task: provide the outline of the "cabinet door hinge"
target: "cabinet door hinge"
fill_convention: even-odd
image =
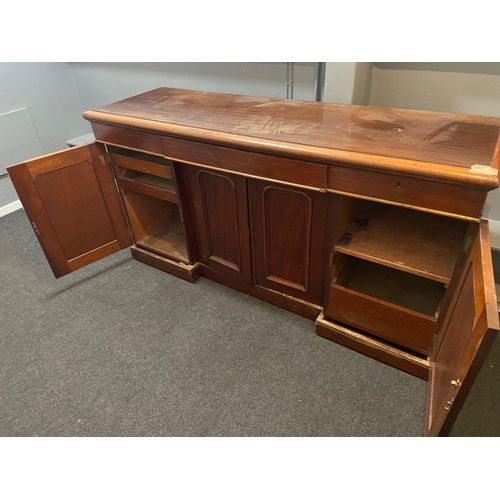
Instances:
[[[335,260],[335,255],[334,253],[330,253],[329,256],[329,265],[330,269],[332,267]]]
[[[110,155],[108,151],[106,150],[104,154],[106,162],[107,162],[110,167],[112,164],[111,156]]]
[[[35,222],[31,222],[31,224],[36,235],[39,236],[40,234],[40,233],[37,227]]]
[[[437,338],[437,334],[438,333],[434,332],[431,337],[430,342],[432,348],[435,347],[436,342]]]

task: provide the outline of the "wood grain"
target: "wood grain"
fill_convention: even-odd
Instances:
[[[133,244],[128,234],[125,217],[110,168],[105,162],[101,150],[94,144],[50,155],[13,167],[8,170],[53,271],[57,278]]]
[[[256,285],[234,277],[226,273],[220,272],[213,268],[203,264],[201,265],[203,276],[238,290],[246,294],[256,297],[312,320],[315,320],[321,312],[321,307],[303,300],[276,291],[268,288]]]
[[[299,161],[229,148],[224,148],[217,146],[166,137],[163,140],[165,156],[174,160],[185,162],[198,166],[242,174],[248,177],[273,180],[317,190],[326,190],[327,176],[327,166],[315,163]]]
[[[132,246],[131,251],[133,258],[143,263],[151,266],[190,282],[194,282],[200,275],[200,266],[197,262],[193,265],[186,264],[169,259],[154,252],[150,252],[144,249]]]
[[[334,250],[338,252],[364,259],[444,283],[449,283],[460,251],[468,223],[464,221],[377,203],[367,203],[363,209],[353,217],[353,221],[336,244]]]
[[[306,158],[315,161],[362,166],[467,184],[474,184],[483,189],[492,189],[498,186],[498,172],[471,172],[470,168],[476,164],[492,166],[494,153],[499,139],[500,119],[496,118],[433,112],[357,106],[201,92],[180,89],[160,88],[83,114],[89,121],[153,131],[157,133],[259,151],[284,156]]]
[[[191,192],[193,196],[190,202],[196,221],[197,233],[200,250],[200,262],[229,275],[248,282],[252,280],[249,234],[247,188],[246,181],[243,177],[191,166],[185,165],[189,178]]]
[[[423,379],[427,381],[429,372],[429,363],[427,359],[408,352],[358,331],[341,324],[329,320],[321,313],[316,320],[316,333],[321,336],[394,367]]]
[[[423,211],[428,211],[445,215],[479,221],[483,210],[487,192],[469,187],[454,184],[385,173],[367,170],[354,169],[346,166],[335,165],[329,167],[328,180],[328,191],[408,207]]]
[[[429,436],[448,435],[459,412],[463,405],[494,341],[499,329],[499,322],[487,222],[482,222],[478,238],[475,240],[467,263],[464,267],[465,273],[456,301],[452,305],[453,311],[442,335],[439,349],[431,356],[430,375],[428,393],[426,425],[425,434]]]
[[[422,354],[427,354],[431,338],[436,326],[436,313],[446,290],[442,284],[362,260],[350,259],[346,265],[344,271],[330,287],[325,316]]]
[[[141,239],[136,241],[136,246],[150,251],[169,258],[175,261],[189,263],[189,259],[187,250],[186,239],[183,226],[179,214],[170,219],[167,223],[146,235]]]
[[[132,191],[163,200],[174,203],[178,203],[178,199],[173,181],[159,177],[151,176],[147,174],[141,174],[133,176],[122,176],[118,177],[118,184],[124,189]]]
[[[324,194],[252,179],[248,179],[254,278],[256,284],[320,305],[322,301],[321,289],[323,270],[326,264],[324,251],[327,202],[327,198]]]
[[[136,154],[133,156],[124,154],[123,150],[119,153],[114,153],[110,154],[111,160],[115,166],[126,168],[168,179],[172,179],[172,162],[168,160],[164,160],[166,164],[156,163],[149,154],[140,156]],[[146,155],[149,159],[145,159]]]

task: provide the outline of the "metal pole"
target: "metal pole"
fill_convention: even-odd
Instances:
[[[287,62],[286,65],[286,83],[287,91],[286,93],[287,99],[293,99],[293,62]]]
[[[326,72],[326,62],[317,62],[315,65],[314,90],[314,97],[315,101],[320,102],[324,101],[325,80]]]

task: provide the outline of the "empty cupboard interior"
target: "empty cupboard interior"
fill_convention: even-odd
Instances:
[[[185,232],[181,217],[175,180],[173,163],[160,157],[131,150],[119,149],[110,154],[110,156],[122,194],[123,201],[136,246],[179,262],[189,263],[189,258]]]
[[[331,272],[325,316],[339,322],[365,331],[381,339],[422,355],[427,355],[431,348],[442,304],[464,242],[469,222],[454,218],[398,206],[340,195],[333,195],[333,202],[336,209],[331,247]]]

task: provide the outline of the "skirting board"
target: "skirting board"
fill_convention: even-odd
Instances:
[[[20,200],[18,200],[14,202],[4,206],[0,207],[0,217],[2,217],[22,208],[23,208],[21,203]]]

